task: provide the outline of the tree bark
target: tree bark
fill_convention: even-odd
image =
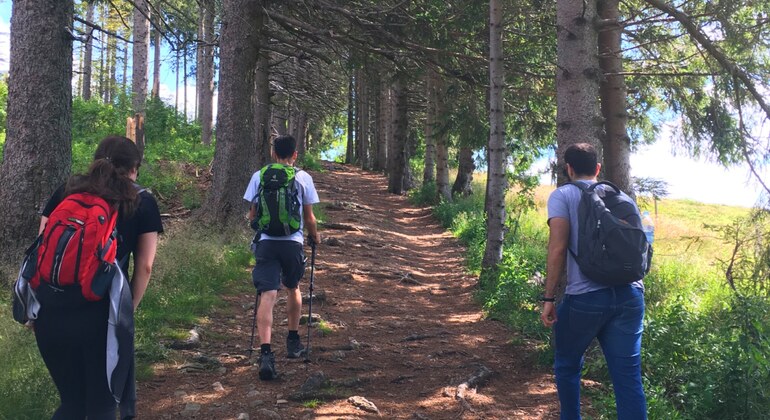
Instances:
[[[358,99],[360,115],[360,130],[357,134],[357,141],[356,141],[358,161],[362,169],[366,169],[370,167],[368,154],[370,133],[369,108],[369,101],[368,82],[364,70],[360,70],[357,81],[360,88],[360,96]]]
[[[202,143],[206,145],[211,144],[213,133],[213,109],[214,75],[214,18],[215,12],[213,0],[206,0],[201,3],[203,45],[202,49],[201,68],[198,76],[200,80],[199,103],[199,117],[201,125],[201,131]]]
[[[374,171],[383,171],[387,168],[388,142],[391,124],[391,120],[390,111],[391,107],[390,96],[390,84],[387,77],[383,77],[380,83],[378,118],[377,153],[373,167]]]
[[[117,39],[110,37],[108,45],[108,51],[109,71],[106,98],[105,102],[109,104],[113,103],[117,85],[117,65],[118,67],[117,58]]]
[[[346,164],[350,164],[354,162],[354,133],[356,125],[355,106],[355,84],[353,71],[349,77],[348,92],[347,126],[347,139],[345,161]]]
[[[487,232],[485,252],[482,261],[482,270],[494,270],[501,261],[504,236],[504,225],[506,216],[505,205],[505,197],[508,186],[506,173],[507,153],[505,144],[504,103],[503,93],[504,85],[504,71],[502,37],[502,9],[501,0],[490,0],[490,24],[489,28],[490,40],[489,63],[490,85],[490,135],[487,148],[488,152],[488,173],[485,208],[487,219]]]
[[[393,131],[391,141],[391,147],[388,162],[388,192],[395,194],[403,194],[404,190],[404,186],[406,161],[406,150],[408,131],[408,94],[405,77],[400,71],[395,77],[392,84],[393,104],[393,113],[392,117]]]
[[[93,45],[93,36],[95,32],[92,28],[85,27],[88,32],[87,40],[85,47],[83,62],[81,66],[83,70],[82,95],[83,100],[90,100],[91,96],[92,61]],[[91,2],[87,4],[86,20],[89,22],[94,22],[95,3]]]
[[[71,163],[72,38],[66,29],[72,25],[74,10],[73,0],[29,0],[24,2],[13,2],[11,19],[10,50],[10,77],[8,83],[7,134],[0,174],[0,263],[18,262],[22,251],[37,234],[41,210],[55,189],[66,179]]]
[[[447,127],[447,113],[445,99],[445,87],[444,80],[439,74],[434,80],[434,97],[435,114],[434,137],[436,152],[436,188],[437,200],[452,201],[449,177],[449,139]]]
[[[603,164],[604,178],[612,182],[625,192],[633,196],[630,172],[630,153],[631,145],[630,138],[627,133],[627,123],[628,119],[626,95],[627,91],[622,71],[623,67],[622,63],[621,40],[622,28],[620,23],[619,0],[599,0],[598,5],[598,13],[603,22],[613,22],[600,30],[598,35],[599,63],[604,76],[600,84],[601,109],[605,123],[605,134],[602,140],[604,155]]]
[[[257,167],[261,167],[269,163],[271,158],[270,129],[270,118],[271,112],[269,82],[269,59],[266,50],[261,50],[258,58],[255,75],[254,104],[255,137],[257,148]]]
[[[472,194],[472,189],[473,173],[476,169],[473,157],[473,150],[469,147],[463,147],[459,150],[458,157],[459,165],[458,172],[452,188],[452,194],[466,196]]]
[[[202,210],[202,216],[209,221],[220,226],[234,225],[241,222],[245,208],[241,194],[257,166],[257,146],[254,140],[254,112],[252,104],[252,95],[255,85],[254,77],[260,50],[260,33],[264,23],[263,1],[247,0],[225,0],[223,4],[223,9],[220,52],[219,115],[217,119],[217,139],[213,164],[213,183],[209,194]]]
[[[176,71],[175,74],[175,96],[174,94],[175,100],[174,109],[176,114],[178,114],[179,110],[178,104],[179,100],[178,95],[179,90],[180,70],[180,49],[177,49],[175,53],[175,67]]]
[[[160,32],[156,30],[154,36],[154,47],[153,70],[153,80],[151,92],[151,98],[159,98],[160,81],[161,59],[161,40],[162,40]]]
[[[148,18],[150,12],[147,4],[147,0],[135,0],[136,6],[133,13],[134,41],[133,47],[132,92],[132,105],[134,113],[139,114],[144,118],[145,112],[147,95],[148,79],[148,55],[150,40],[150,22]],[[136,138],[137,145],[143,152],[144,144],[144,139]]]
[[[425,77],[426,95],[424,141],[425,145],[424,166],[422,181],[424,185],[436,182],[436,147],[435,143],[434,130],[436,123],[436,108],[435,103],[436,99],[435,80],[438,76],[434,69],[429,69],[426,73]]]
[[[188,48],[186,42],[183,47],[183,112],[185,117],[185,121],[189,120],[187,109],[188,110],[187,106],[188,98],[188,91],[187,87],[188,79],[187,75],[188,65],[187,61],[188,55]]]
[[[602,130],[604,121],[600,113],[598,101],[601,72],[598,61],[598,35],[593,23],[596,19],[596,1],[579,2],[571,0],[557,0],[557,62],[558,66],[556,80],[557,102],[557,163],[558,167],[557,182],[560,185],[567,181],[561,169],[564,167],[563,155],[566,148],[572,144],[580,142],[588,142],[596,147],[601,162],[601,146]]]

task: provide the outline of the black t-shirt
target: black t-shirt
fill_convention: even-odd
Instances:
[[[129,264],[129,257],[136,249],[139,235],[146,233],[154,232],[163,233],[163,228],[162,223],[157,202],[149,191],[145,190],[139,193],[140,203],[132,217],[125,219],[119,215],[117,223],[118,243],[116,261],[122,261],[125,257],[125,262],[120,266],[129,278],[131,277],[127,272]],[[42,216],[49,217],[58,204],[64,199],[64,192],[65,186],[63,185],[56,190],[43,209]]]

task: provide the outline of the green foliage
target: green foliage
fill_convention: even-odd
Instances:
[[[408,194],[411,202],[421,206],[434,205],[438,203],[437,190],[435,182],[430,182],[419,185],[419,187],[409,191]]]
[[[314,156],[306,152],[296,164],[298,166],[304,169],[318,172],[322,172],[324,169],[319,160]]]

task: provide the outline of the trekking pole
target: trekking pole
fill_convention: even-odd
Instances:
[[[254,346],[254,342],[256,327],[257,314],[257,310],[259,303],[260,292],[257,292],[256,295],[254,308],[252,328],[250,344],[248,351],[250,359],[252,357],[255,350]]]
[[[309,311],[307,323],[308,327],[307,338],[307,347],[305,352],[305,356],[304,363],[310,363],[309,355],[310,353],[310,345],[311,333],[310,329],[312,321],[312,306],[313,296],[314,274],[314,270],[316,251],[316,245],[315,241],[311,239],[310,241],[311,249],[311,269],[309,285]]]

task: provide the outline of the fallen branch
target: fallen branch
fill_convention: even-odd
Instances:
[[[474,388],[491,376],[493,372],[484,366],[482,364],[473,375],[464,382],[459,385],[456,389],[454,398],[461,404],[461,410],[458,415],[458,419],[465,411],[475,412],[465,398],[465,395],[468,390]]]

